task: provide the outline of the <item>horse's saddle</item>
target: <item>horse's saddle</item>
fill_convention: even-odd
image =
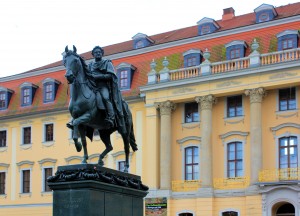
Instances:
[[[105,107],[103,102],[102,97],[100,93],[100,92],[97,91],[96,94],[96,102],[97,108],[101,110],[105,110]]]

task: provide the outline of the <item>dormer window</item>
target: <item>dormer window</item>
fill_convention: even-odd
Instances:
[[[21,90],[21,106],[28,106],[32,105],[32,104],[36,90],[39,87],[31,83],[25,82],[20,86]]]
[[[197,22],[198,28],[198,35],[203,35],[214,32],[220,28],[220,27],[217,23],[217,22],[210,18],[204,17],[204,18]]]
[[[132,65],[127,63],[121,63],[116,67],[117,71],[117,75],[119,80],[119,84],[120,90],[129,90],[131,87],[133,76],[134,73],[136,69],[137,68]]]
[[[5,110],[7,109],[12,95],[14,91],[13,91],[9,89],[0,87],[0,112],[1,110]]]
[[[246,41],[234,41],[225,45],[226,49],[226,59],[228,60],[240,58],[244,57],[245,53],[245,49],[247,46],[245,42]]]
[[[254,10],[254,11],[256,15],[256,23],[259,23],[269,21],[274,19],[277,15],[277,13],[274,7],[274,6],[267,4],[263,4],[261,5],[255,9]]]
[[[132,36],[133,42],[133,48],[136,49],[137,49],[149,46],[155,42],[146,35],[141,33],[139,33],[137,34],[133,37]]]
[[[202,53],[201,50],[196,49],[193,49],[189,50],[184,53],[183,52],[184,60],[184,67],[190,67],[200,65],[202,57]]]
[[[43,82],[43,98],[44,103],[52,102],[56,99],[55,98],[60,82],[54,79],[50,78],[46,78]]]
[[[299,34],[298,30],[286,30],[276,35],[278,40],[278,51],[286,50],[289,49],[293,49],[298,47],[298,40]]]

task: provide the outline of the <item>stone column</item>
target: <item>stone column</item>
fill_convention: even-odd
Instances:
[[[173,102],[169,101],[165,101],[165,102],[156,103],[156,106],[160,111],[161,122],[160,127],[160,188],[163,189],[170,190],[171,188],[171,134],[171,127],[172,129],[171,120],[171,114],[173,110],[175,110],[176,106]]]
[[[262,131],[261,106],[262,100],[266,93],[264,89],[262,88],[256,88],[254,89],[249,89],[245,90],[245,94],[250,97],[250,144],[251,148],[250,152],[251,164],[251,174],[250,183],[253,184],[259,181],[258,180],[259,173],[262,168]]]
[[[202,186],[205,187],[212,187],[212,145],[211,141],[212,131],[212,105],[216,103],[216,98],[212,95],[207,95],[205,96],[196,97],[195,99],[197,103],[199,103],[200,107],[201,129],[201,139],[200,160],[200,178],[202,181]]]

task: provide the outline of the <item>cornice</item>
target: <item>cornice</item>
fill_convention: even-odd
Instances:
[[[246,69],[227,72],[210,75],[204,76],[194,77],[190,79],[184,79],[175,81],[165,82],[154,84],[153,84],[142,86],[140,88],[141,93],[154,91],[170,88],[187,86],[187,85],[196,84],[218,80],[221,80],[227,78],[239,77],[244,76],[269,72],[296,67],[300,67],[300,61],[296,61],[292,62],[286,62],[279,64],[265,65],[265,66],[249,68]]]
[[[300,15],[299,15],[278,19],[266,22],[260,23],[255,23],[251,25],[239,27],[237,28],[221,31],[216,32],[211,34],[203,35],[170,42],[162,44],[154,45],[140,49],[127,51],[126,52],[118,53],[106,56],[104,57],[111,60],[113,60],[131,56],[139,55],[159,50],[187,44],[211,39],[218,38],[230,35],[248,32],[251,31],[266,28],[280,25],[285,24],[292,22],[296,22],[300,20]],[[57,66],[59,67],[49,68],[32,72],[27,72],[6,77],[2,77],[0,83],[23,78],[40,75],[53,72],[56,72],[60,70],[64,70],[66,68],[63,66]],[[88,62],[92,61],[90,59],[85,61]]]

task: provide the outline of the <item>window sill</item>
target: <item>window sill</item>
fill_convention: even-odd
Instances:
[[[293,109],[295,110],[290,110],[278,111],[274,112],[276,113],[276,119],[280,118],[278,117],[286,118],[294,116],[297,116],[298,118],[298,109]]]
[[[49,147],[54,145],[55,143],[55,141],[44,141],[46,142],[42,142],[42,145],[45,147]]]
[[[20,147],[21,149],[26,150],[31,149],[32,148],[32,144],[21,144]]]
[[[238,116],[234,117],[225,117],[224,120],[224,125],[229,124],[237,124],[242,122],[243,124],[244,122],[244,116]]]
[[[51,191],[43,191],[42,193],[41,191],[41,196],[52,196],[53,194],[53,192]]]
[[[19,193],[19,197],[23,198],[26,197],[31,197],[31,193]]]
[[[182,123],[182,130],[185,129],[193,129],[198,127],[199,129],[200,127],[200,122],[190,122],[188,123]]]
[[[8,147],[6,146],[4,147],[0,147],[0,152],[4,152],[7,151]]]
[[[0,194],[0,199],[6,199],[7,198],[7,194]]]

